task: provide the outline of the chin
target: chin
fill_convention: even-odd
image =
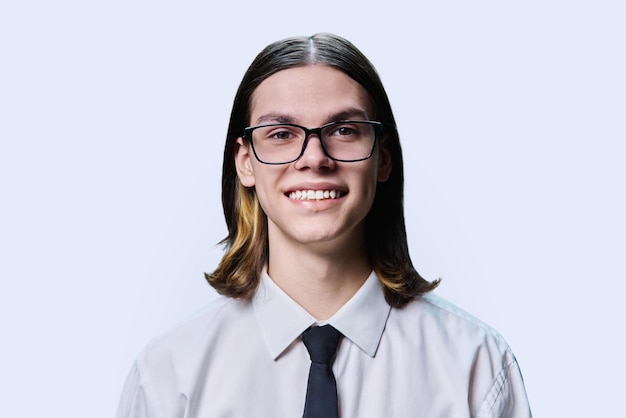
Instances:
[[[335,241],[337,237],[335,234],[322,234],[317,233],[313,234],[302,235],[299,237],[295,237],[296,240],[302,244],[312,244],[310,245],[320,244],[331,243]]]

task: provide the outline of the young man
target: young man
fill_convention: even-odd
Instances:
[[[374,67],[351,43],[334,35],[322,34],[276,42],[263,50],[249,67],[236,95],[226,141],[222,182],[224,211],[229,231],[226,254],[216,271],[206,277],[222,296],[201,314],[153,342],[140,354],[129,376],[118,411],[118,417],[291,417],[295,416],[394,417],[529,417],[530,413],[521,375],[513,353],[497,332],[429,291],[438,285],[422,279],[412,266],[407,246],[403,210],[403,173],[400,143],[389,101]]]

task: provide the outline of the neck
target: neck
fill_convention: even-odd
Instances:
[[[318,320],[324,320],[329,318],[341,308],[359,289],[371,272],[371,266],[368,260],[363,239],[358,239],[356,245],[352,242],[331,246],[334,248],[315,248],[309,244],[296,245],[270,239],[268,273],[272,280],[295,301],[314,317]]]

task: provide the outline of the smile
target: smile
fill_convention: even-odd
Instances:
[[[335,199],[341,197],[341,191],[333,190],[297,190],[289,193],[288,196],[289,198],[295,200],[314,200]]]

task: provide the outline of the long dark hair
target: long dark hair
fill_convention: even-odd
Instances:
[[[384,144],[392,158],[392,170],[388,180],[378,184],[373,204],[366,218],[366,246],[370,261],[383,286],[386,300],[392,306],[400,307],[416,296],[437,287],[438,281],[428,282],[419,275],[413,266],[408,250],[403,207],[403,165],[401,148],[395,121],[388,98],[377,72],[368,59],[350,42],[336,35],[324,33],[306,37],[289,38],[271,44],[259,53],[246,72],[236,94],[228,128],[224,154],[222,184],[222,202],[229,235],[223,240],[227,250],[216,271],[206,275],[207,280],[219,293],[236,298],[248,299],[253,295],[259,281],[261,272],[268,260],[267,219],[257,200],[254,188],[243,187],[238,180],[234,160],[236,140],[243,135],[243,129],[249,124],[251,96],[260,83],[273,74],[288,68],[314,64],[331,66],[343,72],[363,86],[370,95],[375,107],[376,120],[382,121]]]

